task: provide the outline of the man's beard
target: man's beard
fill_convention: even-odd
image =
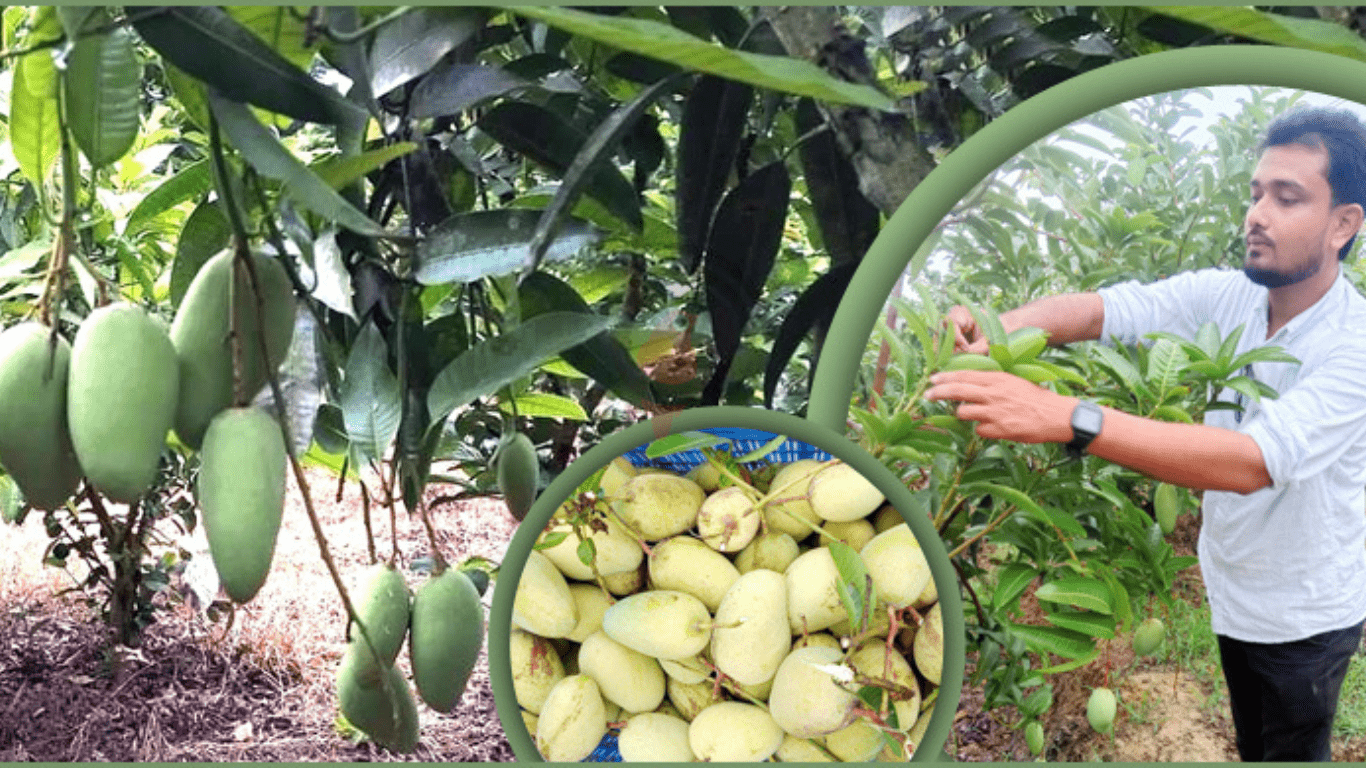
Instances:
[[[1319,272],[1321,265],[1321,260],[1314,260],[1297,270],[1289,272],[1283,272],[1244,265],[1243,271],[1249,280],[1258,285],[1271,289],[1279,288],[1295,284],[1314,276]]]

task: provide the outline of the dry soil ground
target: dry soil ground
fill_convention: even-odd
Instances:
[[[237,611],[231,627],[174,602],[148,632],[143,646],[120,662],[112,661],[103,628],[77,594],[54,594],[71,583],[70,575],[38,562],[48,539],[36,514],[21,527],[0,526],[0,761],[369,761],[410,759],[429,761],[505,761],[514,759],[497,718],[484,653],[456,712],[445,716],[420,705],[421,743],[414,755],[401,756],[349,738],[337,728],[333,676],[345,645],[343,612],[293,482],[270,577],[258,596]],[[500,562],[516,525],[500,501],[487,499],[444,503],[431,510],[443,554],[454,563],[474,555]],[[357,486],[350,483],[338,502],[336,481],[323,472],[310,472],[310,482],[327,539],[344,578],[352,582],[369,562]],[[397,529],[401,563],[429,554],[426,532],[400,508]],[[388,513],[374,507],[379,553],[387,557],[392,542]],[[410,587],[421,577],[409,574]]]

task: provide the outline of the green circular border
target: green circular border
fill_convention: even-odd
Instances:
[[[1315,91],[1366,104],[1366,64],[1333,54],[1266,46],[1232,45],[1161,52],[1111,64],[1070,79],[1010,109],[957,148],[912,192],[885,225],[866,254],[835,315],[814,378],[807,418],[833,429],[843,431],[861,359],[876,322],[898,278],[920,244],[963,196],[994,170],[1030,144],[1087,115],[1122,102],[1170,90],[1221,85],[1266,85]]]
[[[611,435],[574,462],[542,493],[513,537],[499,569],[490,615],[488,653],[491,682],[500,721],[519,762],[543,761],[524,724],[515,697],[510,668],[509,646],[512,605],[519,576],[536,538],[564,499],[599,468],[631,449],[667,434],[713,427],[730,427],[756,429],[782,434],[824,450],[858,470],[881,491],[903,515],[914,506],[910,490],[876,458],[839,433],[794,415],[749,407],[719,406],[692,409],[641,423]],[[952,723],[962,689],[965,645],[961,597],[958,589],[940,589],[939,594],[944,620],[944,659],[939,696],[923,743],[932,748],[917,750],[915,762],[938,760]],[[930,519],[913,514],[906,519],[924,549],[936,585],[957,585],[957,577]]]

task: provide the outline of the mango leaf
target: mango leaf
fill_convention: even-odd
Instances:
[[[1011,563],[1002,567],[999,572],[997,585],[991,598],[993,610],[999,611],[1011,604],[1021,596],[1029,585],[1038,576],[1038,571],[1032,566],[1022,563]]]
[[[478,121],[478,127],[505,147],[529,158],[562,180],[586,143],[588,137],[553,111],[539,105],[520,101],[503,101],[486,112]],[[597,166],[583,184],[583,191],[600,202],[618,219],[638,233],[643,229],[640,198],[631,184],[613,164],[605,163]]]
[[[1366,62],[1366,43],[1353,31],[1333,22],[1269,13],[1244,7],[1148,6],[1148,10],[1170,17],[1255,41],[1334,54]]]
[[[841,151],[832,130],[826,130],[810,136],[798,146],[806,184],[824,247],[834,264],[858,263],[879,233],[880,210],[865,197],[859,187],[858,175],[845,153]],[[799,135],[805,135],[823,125],[824,121],[811,99],[801,99],[796,114]]]
[[[584,342],[610,327],[610,319],[567,312],[551,312],[533,318],[498,336],[482,340],[458,356],[437,375],[428,393],[428,405],[433,425],[439,425],[455,409],[491,393],[534,370],[546,360],[568,348]]]
[[[1065,533],[1078,537],[1086,536],[1085,529],[1073,518],[1063,513],[1054,513],[1050,510],[1046,510],[1018,489],[994,483],[978,482],[963,487],[965,491],[989,493],[995,498],[1005,498],[1028,516],[1048,526],[1056,527]]]
[[[531,236],[540,217],[539,210],[501,208],[457,214],[438,225],[417,245],[418,265],[415,276],[419,284],[432,285],[454,282],[471,282],[489,276],[503,275],[518,271],[529,263]],[[586,222],[572,220],[563,224],[561,233],[548,248],[545,258],[554,261],[570,258],[601,241],[601,231]]]
[[[314,80],[219,7],[159,7],[160,12],[132,14],[133,25],[143,39],[169,62],[222,93],[229,100],[248,103],[273,112],[306,121],[333,124],[364,122],[368,117],[362,109],[333,90]]]
[[[1181,373],[1190,360],[1179,345],[1166,340],[1159,340],[1153,347],[1148,357],[1147,379],[1149,384],[1155,389],[1160,397],[1164,397],[1167,392],[1179,382]]]
[[[122,157],[133,145],[138,133],[141,90],[141,66],[137,60],[131,34],[123,27],[110,32],[79,39],[69,54],[63,80],[65,90],[67,122],[78,145],[94,167],[104,166]]]
[[[0,519],[15,525],[21,525],[26,516],[24,500],[18,486],[10,476],[0,475]]]
[[[57,157],[60,147],[60,130],[57,95],[54,88],[48,89],[47,84],[56,85],[57,73],[49,52],[43,49],[20,57],[19,66],[14,67],[11,92],[9,136],[15,158],[25,177],[36,186],[43,184]]]
[[[1059,674],[1081,668],[1090,663],[1100,656],[1102,649],[1099,647],[1095,647],[1089,652],[1076,657],[1070,661],[1039,668],[1035,673],[1041,676],[1046,675]]]
[[[1029,648],[1037,652],[1054,654],[1064,658],[1075,659],[1087,656],[1095,650],[1094,641],[1091,637],[1072,630],[1053,627],[1044,627],[1007,622],[1010,633],[1023,639]]]
[[[778,435],[773,438],[761,446],[735,459],[736,462],[742,464],[759,461],[775,451],[779,450],[787,440],[786,435]]]
[[[254,34],[279,55],[299,68],[307,70],[318,48],[317,41],[309,42],[310,31],[308,21],[296,14],[289,7],[261,5],[257,6],[226,6],[225,10],[232,19]]]
[[[316,278],[312,296],[332,310],[357,320],[354,307],[354,292],[351,275],[345,265],[337,239],[337,229],[329,227],[317,237],[313,244],[313,268]]]
[[[619,397],[641,407],[650,407],[655,401],[650,379],[638,365],[625,345],[609,332],[603,332],[583,343],[565,350],[561,354],[562,358],[579,371],[592,378]],[[523,320],[549,312],[563,311],[594,315],[589,306],[572,287],[548,273],[537,271],[526,276],[518,285],[518,296]]]
[[[352,156],[334,156],[317,162],[310,166],[311,170],[331,188],[339,190],[362,178],[368,174],[384,166],[393,160],[417,150],[419,146],[412,142],[397,142],[397,143]]]
[[[1109,586],[1099,580],[1083,577],[1066,577],[1046,582],[1036,592],[1036,597],[1041,601],[1071,605],[1107,615],[1112,613],[1112,598]]]
[[[699,71],[777,91],[811,97],[829,102],[862,106],[885,111],[895,111],[895,104],[889,97],[869,86],[839,80],[810,62],[796,58],[751,53],[729,49],[704,41],[668,24],[625,16],[606,16],[563,8],[517,6],[508,10],[615,48],[671,63],[684,69]]]
[[[697,80],[685,101],[679,127],[677,155],[676,209],[679,261],[684,270],[691,274],[701,262],[715,211],[735,164],[753,97],[753,89],[747,85],[718,77],[704,75]]]
[[[580,404],[574,400],[560,395],[540,392],[531,392],[515,395],[509,403],[500,403],[500,409],[511,414],[515,406],[516,413],[521,416],[535,418],[559,418],[577,421],[588,421],[588,415]]]
[[[1115,636],[1116,620],[1113,616],[1087,611],[1054,611],[1046,614],[1046,618],[1055,625],[1062,628],[1073,630],[1092,637],[1107,639],[1111,639]]]
[[[778,160],[752,173],[726,195],[718,209],[709,237],[704,266],[706,297],[719,359],[717,372],[707,389],[719,397],[719,384],[739,348],[742,334],[751,312],[760,297],[780,247],[791,191],[791,182],[784,163]]]
[[[231,235],[230,225],[219,204],[215,202],[204,202],[199,205],[186,220],[177,242],[170,280],[170,294],[173,307],[178,307],[194,277],[206,261],[229,246]]]
[[[185,201],[193,199],[205,193],[211,188],[213,183],[211,167],[207,159],[198,161],[183,168],[173,176],[163,182],[155,189],[141,200],[129,216],[123,233],[125,237],[129,237],[143,230],[156,217]]]
[[[341,385],[340,400],[348,440],[357,457],[362,463],[383,457],[399,429],[402,409],[398,380],[388,365],[388,346],[374,322],[367,322],[356,337],[345,365],[345,377]]]
[[[850,619],[850,624],[854,634],[859,634],[866,629],[871,618],[871,611],[876,610],[876,592],[871,578],[861,557],[854,549],[840,540],[833,540],[828,543],[829,550],[840,577],[837,586],[840,599]]]
[[[484,101],[530,85],[528,81],[502,68],[479,64],[448,62],[440,65],[425,76],[413,90],[409,100],[408,113],[411,118],[419,119],[458,114]]]
[[[785,316],[771,348],[765,370],[764,387],[764,406],[770,408],[782,373],[803,339],[814,329],[823,337],[858,265],[854,263],[837,265],[828,272],[820,276],[802,292]],[[813,370],[818,356],[812,365]]]
[[[465,7],[416,7],[382,26],[375,35],[370,54],[371,88],[375,97],[380,97],[397,87],[430,71],[446,54],[478,32],[485,24],[487,13],[484,9]]]
[[[231,143],[255,169],[263,175],[282,182],[289,196],[317,215],[362,234],[380,237],[387,233],[343,198],[285,148],[245,105],[227,99],[216,93],[210,92],[209,102],[213,112]]]
[[[670,78],[644,89],[629,102],[618,108],[592,131],[564,174],[555,196],[538,221],[530,245],[532,270],[539,264],[564,218],[587,185],[610,160],[618,149],[624,136],[634,125],[639,116],[677,81]],[[641,220],[638,230],[644,228]]]
[[[676,453],[712,447],[730,443],[728,438],[699,431],[689,431],[665,436],[649,443],[646,448],[645,454],[647,458],[653,459]]]

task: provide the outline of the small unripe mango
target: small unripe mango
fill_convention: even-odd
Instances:
[[[518,432],[499,448],[496,464],[496,473],[498,485],[511,514],[516,520],[521,521],[533,505],[538,489],[540,465],[534,446],[525,434]]]
[[[407,634],[411,612],[410,594],[402,575],[390,565],[381,563],[371,566],[361,579],[360,588],[355,594],[354,607],[379,656],[378,661],[371,655],[359,628],[351,628],[352,641],[358,644],[361,658],[382,669],[394,665]]]
[[[1159,483],[1154,493],[1154,510],[1156,519],[1163,534],[1169,534],[1174,530],[1177,516],[1180,510],[1180,502],[1179,491],[1175,486],[1165,483]]]
[[[1141,656],[1152,655],[1161,645],[1165,636],[1165,627],[1162,621],[1155,617],[1150,617],[1140,624],[1134,633],[1132,645],[1135,654]]]
[[[1107,733],[1112,729],[1117,710],[1117,701],[1115,695],[1110,689],[1103,687],[1095,688],[1088,700],[1086,711],[1088,721],[1094,730],[1101,733]]]

